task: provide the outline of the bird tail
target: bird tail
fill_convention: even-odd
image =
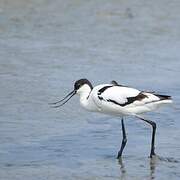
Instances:
[[[153,94],[156,96],[160,98],[160,100],[171,100],[172,102],[172,97],[168,95],[167,95]]]
[[[156,96],[160,99],[157,103],[158,104],[166,104],[173,103],[172,97],[168,95],[154,94]]]

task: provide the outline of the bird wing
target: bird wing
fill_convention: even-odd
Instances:
[[[140,94],[140,91],[136,89],[127,87],[119,86],[114,86],[111,84],[107,84],[102,86],[96,87],[95,88],[94,92],[92,92],[93,94],[93,99],[98,106],[99,104],[99,106],[107,104],[103,102],[108,102],[108,104],[111,104],[118,105],[122,107],[123,107],[135,101],[137,96]]]
[[[106,84],[104,85],[96,86],[92,91],[91,96],[95,105],[96,105],[99,111],[105,113],[125,115],[142,113],[150,111],[156,109],[159,105],[167,103],[171,103],[172,101],[170,96],[156,94],[138,90],[133,88],[121,86],[118,86],[110,84]]]

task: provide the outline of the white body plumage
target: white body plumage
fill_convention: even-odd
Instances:
[[[144,113],[155,110],[162,106],[162,105],[172,103],[170,96],[159,95],[157,94],[138,90],[133,88],[117,85],[109,84],[105,84],[99,85],[91,89],[89,85],[88,84],[84,84],[77,92],[80,96],[80,104],[86,109],[90,111],[92,111],[119,116],[136,115]]]

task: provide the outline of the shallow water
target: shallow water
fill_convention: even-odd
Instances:
[[[180,179],[180,125],[179,121],[180,103],[180,79],[180,57],[179,50],[180,44],[179,1],[158,0],[149,2],[145,1],[116,0],[108,1],[86,1],[80,0],[70,1],[22,0],[4,1],[0,0],[0,115],[0,180],[21,179],[31,180],[80,179],[85,180],[98,179],[164,179]],[[150,127],[137,120],[128,117],[125,123],[128,134],[128,142],[121,162],[116,161],[116,157],[121,141],[120,119],[99,114],[94,114],[87,112],[80,107],[77,97],[73,98],[68,104],[60,109],[51,109],[47,103],[54,101],[63,96],[73,88],[74,81],[85,76],[95,84],[108,82],[112,80],[144,90],[155,90],[160,93],[173,95],[175,105],[163,109],[156,113],[150,113],[147,117],[157,122],[156,150],[158,157],[150,161],[149,157],[151,132]]]

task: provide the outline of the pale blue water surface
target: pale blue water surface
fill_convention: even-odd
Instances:
[[[114,180],[171,179],[180,179],[180,94],[180,0],[156,0],[151,1],[139,0],[93,0],[89,1],[81,0],[56,0],[52,1],[48,0],[9,0],[5,1],[0,0],[0,180],[59,180],[63,179],[70,180],[90,180],[95,179]],[[78,97],[74,97],[67,105],[57,109],[53,109],[47,104],[62,97],[72,89],[74,81],[81,78],[87,78],[95,85],[99,83],[107,83],[112,80],[144,90],[155,90],[160,93],[173,95],[174,103],[173,107],[167,107],[156,113],[151,113],[146,116],[157,123],[156,152],[160,157],[151,161],[148,157],[150,149],[151,132],[150,127],[141,121],[130,118],[126,119],[125,123],[128,135],[128,142],[124,152],[122,162],[117,162],[116,157],[121,141],[121,132],[120,119],[99,114],[88,113],[80,107]]]

